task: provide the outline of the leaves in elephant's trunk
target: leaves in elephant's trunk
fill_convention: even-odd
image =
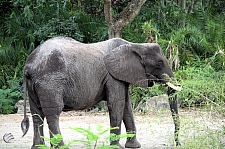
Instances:
[[[22,121],[21,124],[21,128],[23,132],[22,138],[24,136],[25,136],[28,131],[29,127],[29,119],[27,115]]]

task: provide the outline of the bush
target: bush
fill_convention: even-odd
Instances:
[[[225,82],[225,76],[224,72],[216,72],[212,66],[210,65],[204,65],[201,67],[190,66],[188,67],[182,67],[180,71],[175,72],[175,75],[183,89],[182,91],[177,94],[179,94],[179,98],[181,101],[181,107],[202,106],[212,105],[215,104],[220,107],[225,105],[225,87],[223,82]]]
[[[22,99],[22,86],[22,73],[23,61],[19,61],[21,62],[14,68],[10,65],[4,65],[0,67],[0,89],[0,114],[5,114],[14,113],[16,112],[16,108],[15,110],[14,106],[17,101]]]
[[[138,87],[131,85],[129,89],[130,98],[132,102],[133,108],[136,108],[140,102],[145,102],[149,96],[150,97],[151,97],[163,94],[164,92],[165,94],[165,90],[164,87],[159,84],[155,84],[155,85],[151,87],[145,88]]]
[[[13,76],[14,75],[14,71],[12,66],[10,65],[3,65],[1,66],[0,67],[0,88],[2,88],[2,87],[7,85],[7,81],[9,76]]]
[[[1,90],[0,88],[0,114],[6,114],[15,113],[16,111],[15,107],[14,106],[17,101],[21,99],[21,92],[20,92],[16,90],[14,90],[10,88],[6,88],[6,86],[3,86]]]
[[[76,21],[74,17],[70,17],[69,19],[65,19],[55,18],[50,19],[47,23],[42,26],[35,31],[34,34],[35,35],[37,40],[42,41],[42,42],[52,37],[60,36],[64,36],[71,37],[74,39],[78,40],[78,41],[82,42],[84,37],[80,30],[79,29],[78,24],[74,21]]]
[[[79,28],[81,32],[84,37],[83,38],[83,42],[86,43],[93,43],[101,41],[109,39],[108,38],[108,27],[104,19],[105,18],[100,17],[96,17],[89,15],[84,12],[80,12],[78,13],[74,12],[73,15],[75,17],[75,21],[78,25]]]

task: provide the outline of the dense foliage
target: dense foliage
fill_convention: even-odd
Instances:
[[[184,88],[178,97],[183,101],[182,106],[191,106],[203,100],[205,104],[207,98],[220,104],[224,102],[225,60],[224,52],[225,42],[225,2],[221,0],[210,0],[198,1],[186,0],[186,6],[176,2],[164,0],[165,4],[161,1],[149,0],[142,8],[136,19],[123,30],[123,38],[132,42],[158,42],[169,59],[174,69],[176,68],[175,73],[179,84]],[[10,113],[14,111],[11,106],[19,99],[21,99],[21,95],[16,93],[22,93],[22,72],[25,61],[30,52],[38,45],[47,39],[56,36],[69,36],[77,40],[85,43],[89,43],[106,40],[108,27],[104,20],[103,5],[103,0],[86,1],[70,0],[53,0],[49,1],[45,0],[0,0],[1,21],[0,26],[0,91],[2,94],[0,100],[0,113]],[[163,93],[159,84],[152,89],[146,89],[131,87],[130,92],[135,107],[140,100],[146,100],[147,96],[151,96]],[[130,0],[123,0],[121,1],[113,0],[114,13],[121,12]],[[12,86],[12,82],[16,82],[17,85]],[[197,90],[198,93],[192,92]]]

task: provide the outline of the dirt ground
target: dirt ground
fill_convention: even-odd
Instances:
[[[161,112],[152,112],[145,114],[135,114],[135,118],[137,130],[137,137],[142,146],[141,149],[160,148],[171,148],[173,145],[173,137],[174,127],[173,122],[170,111],[165,111]],[[28,149],[32,145],[33,131],[33,127],[31,117],[29,114],[30,123],[30,127],[28,132],[26,136],[22,137],[22,132],[20,126],[20,124],[23,118],[23,114],[12,114],[8,115],[0,115],[0,149]],[[64,138],[65,143],[69,142],[75,139],[85,139],[85,137],[75,131],[70,129],[69,127],[79,127],[86,128],[90,127],[96,130],[97,126],[101,125],[108,129],[109,125],[109,120],[108,113],[99,113],[77,112],[73,111],[68,113],[62,113],[60,117],[60,126],[62,134]],[[225,121],[221,117],[213,115],[209,112],[193,111],[180,111],[181,123],[181,131],[180,140],[184,142],[186,138],[200,133],[206,129],[212,129],[221,130],[225,125]],[[2,136],[6,133],[10,133],[15,137],[10,143],[5,143]],[[45,137],[49,137],[48,128],[45,121],[44,128]],[[81,144],[75,144],[72,148],[86,148]],[[120,139],[121,146],[125,144],[126,139]],[[125,128],[122,124],[122,134],[126,133],[125,132]]]

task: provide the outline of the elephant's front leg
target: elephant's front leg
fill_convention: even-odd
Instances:
[[[112,134],[119,135],[121,134],[121,125],[123,117],[124,108],[125,104],[125,87],[123,83],[119,81],[115,80],[116,81],[109,83],[108,81],[107,88],[107,103],[109,112],[110,120],[110,127],[113,128],[118,127],[118,129],[114,129],[110,130],[111,135]],[[111,145],[115,145],[119,146],[120,149],[124,149],[125,148],[121,146],[119,142],[120,139],[115,140],[112,138],[111,137],[110,143]]]
[[[129,98],[128,87],[127,85],[126,92],[126,96],[124,112],[123,121],[125,125],[127,134],[133,134],[136,136],[132,137],[128,137],[125,145],[126,148],[140,148],[141,146],[141,144],[137,141],[136,134],[136,128],[134,120],[133,112],[131,103]]]
[[[123,114],[123,110],[120,109],[123,109],[124,102],[123,104],[121,100],[120,102],[110,103],[109,107],[108,105],[109,110],[110,120],[110,127],[113,128],[118,127],[118,129],[114,129],[110,130],[111,135],[112,134],[119,135],[121,134],[121,125]],[[116,145],[120,147],[120,149],[122,149],[124,148],[120,145],[119,140],[121,139],[115,140],[114,141],[112,137],[110,141],[111,146],[112,145]],[[113,108],[110,108],[111,107]],[[116,107],[118,108],[115,108]]]

